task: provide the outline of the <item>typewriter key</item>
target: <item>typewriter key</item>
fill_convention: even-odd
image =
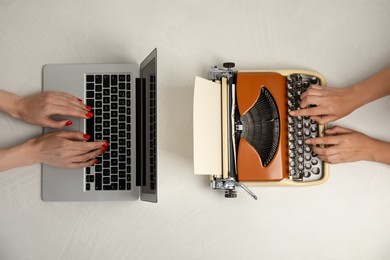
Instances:
[[[312,170],[313,173],[317,175],[318,174],[320,173],[320,169],[318,167],[314,167]]]
[[[304,173],[304,177],[309,178],[311,176],[310,172],[306,171]]]

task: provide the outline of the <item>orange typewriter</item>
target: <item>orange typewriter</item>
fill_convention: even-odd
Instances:
[[[300,95],[312,84],[325,85],[325,78],[317,72],[298,70],[268,70],[238,71],[234,70],[234,63],[229,62],[223,64],[225,68],[211,67],[208,80],[196,76],[194,92],[194,173],[200,175],[209,175],[212,189],[225,191],[225,197],[232,198],[237,196],[236,187],[240,186],[257,200],[257,196],[246,186],[271,185],[311,185],[320,184],[326,181],[329,175],[328,164],[320,160],[312,150],[310,146],[305,144],[305,139],[322,136],[325,126],[319,124],[307,117],[292,117],[287,113],[292,110],[300,109]]]

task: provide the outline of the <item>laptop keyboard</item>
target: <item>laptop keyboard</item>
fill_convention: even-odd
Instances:
[[[94,165],[85,169],[85,191],[127,190],[131,190],[132,185],[131,164],[131,74],[94,74],[92,75],[86,75],[86,105],[93,107],[94,118],[86,120],[86,133],[91,136],[90,141],[98,141],[105,140],[109,142],[106,152],[96,158],[99,162]]]

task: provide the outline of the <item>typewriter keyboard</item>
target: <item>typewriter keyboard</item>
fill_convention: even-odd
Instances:
[[[323,175],[323,163],[312,150],[310,146],[305,144],[305,140],[309,138],[314,138],[319,136],[319,125],[313,120],[307,117],[294,117],[289,115],[288,120],[289,167],[289,178],[295,181],[313,181],[321,179]],[[305,92],[308,87],[312,84],[319,84],[319,79],[310,75],[302,74],[292,74],[287,78],[288,84],[287,83],[288,91],[288,112],[293,110],[300,109],[300,95]]]

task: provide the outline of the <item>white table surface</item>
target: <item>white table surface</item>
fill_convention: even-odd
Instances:
[[[42,66],[47,63],[139,63],[154,47],[158,48],[158,74],[159,204],[136,202],[45,203],[41,199],[41,174],[40,165],[15,169],[0,173],[0,259],[276,259],[390,259],[390,166],[367,162],[359,162],[331,166],[331,177],[324,185],[309,187],[259,187],[252,190],[260,197],[257,202],[240,190],[237,199],[225,200],[222,193],[210,191],[206,177],[193,175],[192,154],[192,104],[194,76],[207,76],[208,66],[234,60],[238,69],[269,69],[298,68],[320,71],[327,79],[329,85],[343,87],[365,78],[389,64],[390,56],[390,4],[389,0],[353,1],[298,1],[214,0],[130,1],[123,0],[103,1],[44,1],[0,0],[0,88],[23,95],[41,91]],[[390,96],[359,109],[336,123],[390,142]],[[41,133],[41,128],[28,125],[0,113],[1,147],[14,145]]]

